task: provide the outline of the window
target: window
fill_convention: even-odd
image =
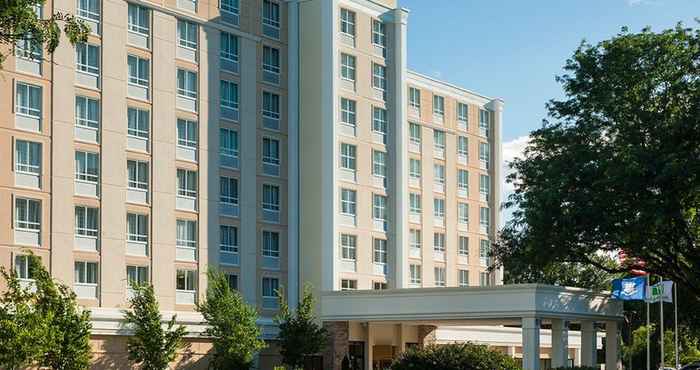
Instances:
[[[234,226],[224,225],[220,225],[220,251],[224,252],[233,253],[238,253],[239,249],[238,228]]]
[[[193,71],[181,69],[177,68],[177,92],[179,96],[191,99],[197,99],[197,73]]]
[[[279,278],[263,277],[262,280],[262,296],[266,298],[277,298],[278,294],[279,286]]]
[[[15,228],[22,230],[33,231],[39,231],[41,227],[41,202],[37,200],[22,198],[15,198]]]
[[[276,120],[280,120],[280,99],[279,95],[273,93],[267,92],[263,92],[263,102],[262,113],[263,117],[265,117]]]
[[[92,237],[98,237],[99,232],[98,228],[99,222],[99,212],[97,208],[94,208],[82,206],[75,206],[75,231],[76,235]]]
[[[91,21],[98,22],[100,21],[100,4],[99,0],[77,0],[77,16]]]
[[[412,158],[410,159],[409,160],[409,176],[414,179],[420,179],[421,177],[421,163],[420,159],[416,159]]]
[[[459,203],[458,206],[458,222],[462,224],[467,224],[468,226],[469,220],[469,208],[467,203]]]
[[[341,122],[348,125],[356,126],[356,101],[344,98],[341,98]]]
[[[487,272],[480,272],[480,286],[484,287],[487,286],[491,285],[490,280],[490,274]]]
[[[386,208],[387,198],[388,197],[376,194],[373,194],[373,219],[380,221],[386,221]]]
[[[445,148],[445,132],[438,130],[433,130],[434,132],[434,143],[435,149],[440,150],[444,150]]]
[[[490,154],[490,148],[489,143],[485,143],[483,142],[479,144],[479,158],[483,166],[488,169],[489,168]]]
[[[341,189],[341,213],[344,214],[354,216],[356,215],[356,191],[348,189]]]
[[[180,196],[194,198],[197,196],[197,172],[189,170],[181,169],[177,169],[177,195]]]
[[[356,259],[357,240],[355,235],[341,234],[341,255],[342,259],[347,260],[355,261]]]
[[[459,136],[458,138],[457,147],[457,151],[458,155],[464,156],[467,157],[468,155],[468,138],[463,136]]]
[[[238,290],[238,275],[234,274],[225,274],[229,289],[232,291]]]
[[[239,62],[239,38],[233,34],[222,31],[220,35],[220,58],[233,62]]]
[[[469,238],[465,236],[459,236],[458,251],[458,255],[465,257],[469,256]]]
[[[373,44],[382,48],[386,47],[386,27],[384,23],[376,19],[372,21],[372,40]]]
[[[383,137],[382,140],[383,143],[386,143],[387,128],[387,112],[385,109],[377,107],[373,107],[373,123],[372,127],[374,132],[379,134]]]
[[[98,282],[98,265],[96,262],[92,262],[76,261],[74,264],[74,282],[77,284],[87,284],[96,285]]]
[[[15,51],[15,55],[20,58],[38,61],[42,60],[43,52],[41,43],[34,39],[29,36],[25,36],[25,37],[17,41]]]
[[[490,176],[481,174],[480,177],[479,185],[480,193],[483,197],[487,198],[489,197],[490,189]]]
[[[32,270],[30,267],[32,263],[32,260],[29,255],[15,255],[15,271],[19,279],[26,280],[33,280],[34,278]]]
[[[100,112],[100,102],[97,100],[82,96],[76,96],[75,101],[76,126],[98,129],[99,128]]]
[[[444,97],[438,95],[434,95],[433,98],[433,110],[434,114],[439,115],[444,115]]]
[[[421,195],[416,193],[410,193],[409,196],[409,209],[410,213],[416,214],[420,214],[422,212],[421,201]]]
[[[347,9],[342,8],[340,11],[341,22],[340,26],[341,32],[345,34],[354,38],[355,34],[355,13]]]
[[[480,133],[484,136],[489,136],[490,127],[491,119],[491,115],[489,111],[481,109],[479,112],[480,119],[479,121],[479,125]]]
[[[75,179],[81,181],[93,183],[97,183],[99,178],[99,154],[95,153],[76,151],[75,154]]]
[[[275,75],[280,75],[280,54],[278,49],[271,47],[267,46],[263,46],[263,71],[271,73]]]
[[[445,234],[443,233],[436,233],[438,232],[434,233],[434,251],[439,252],[445,252]]]
[[[129,83],[132,84],[144,87],[148,87],[149,83],[149,60],[137,57],[132,55],[128,55],[128,67]]]
[[[421,230],[415,229],[411,229],[410,232],[410,247],[414,249],[421,249],[422,241],[422,237]]]
[[[445,166],[440,164],[434,164],[434,183],[440,185],[444,186],[445,184]]]
[[[372,155],[372,174],[378,177],[385,178],[387,174],[386,161],[387,163],[387,153],[381,151],[373,150]]]
[[[238,131],[226,129],[221,127],[220,132],[220,147],[219,149],[221,154],[226,156],[233,157],[238,157],[239,153],[238,144]]]
[[[15,110],[18,114],[37,118],[41,118],[42,110],[42,87],[18,82],[16,85],[16,103]]]
[[[435,286],[440,287],[445,287],[446,285],[446,271],[444,267],[434,267]]]
[[[420,90],[416,88],[410,87],[409,90],[409,106],[416,109],[420,109],[421,103],[421,92]]]
[[[178,145],[183,147],[196,148],[197,146],[197,122],[178,118],[177,123]]]
[[[388,258],[387,239],[373,239],[373,262],[376,264],[387,264]]]
[[[341,281],[341,290],[344,291],[353,290],[357,290],[357,280],[343,279]]]
[[[468,191],[469,177],[468,171],[461,169],[458,170],[457,182],[457,186],[459,190],[461,190]]]
[[[441,198],[435,198],[434,201],[434,216],[438,218],[444,218],[445,216],[445,199]]]
[[[262,255],[265,257],[280,258],[279,233],[268,231],[263,231],[263,235]]]
[[[376,290],[386,290],[388,287],[387,283],[385,282],[373,282],[373,289]]]
[[[131,136],[143,138],[148,139],[149,135],[149,111],[131,107],[128,107],[128,135]]]
[[[490,212],[489,208],[485,207],[480,207],[480,224],[482,231],[487,231],[489,227],[490,223]]]
[[[147,36],[149,35],[149,17],[148,8],[140,6],[135,4],[129,3],[128,6],[128,31],[133,32]]]
[[[195,221],[187,220],[176,220],[176,244],[178,248],[186,248],[195,249],[197,246],[197,226]]]
[[[421,284],[422,278],[422,276],[421,265],[412,264],[409,266],[410,274],[410,283],[413,284],[417,284],[415,285]]]
[[[127,216],[127,241],[147,243],[148,241],[148,216],[146,215],[129,213]]]
[[[178,42],[179,46],[190,49],[197,49],[197,24],[190,22],[184,20],[178,19],[177,24]]]
[[[220,3],[220,9],[225,12],[238,15],[240,10],[239,1],[240,0],[221,0]]]
[[[86,43],[79,43],[75,45],[76,51],[76,67],[78,71],[94,75],[99,75],[100,71],[100,53],[99,46]]]
[[[262,159],[263,163],[279,166],[280,162],[280,145],[279,140],[274,139],[265,137],[263,138]]]
[[[264,25],[272,27],[276,29],[280,29],[280,8],[278,3],[268,0],[263,0],[263,8],[262,21]]]
[[[469,285],[469,271],[467,270],[459,270],[459,286],[462,287],[468,287]]]
[[[229,177],[223,177],[223,175],[220,179],[220,202],[234,205],[238,205],[239,203],[238,183],[238,179]]]
[[[238,84],[230,81],[224,80],[220,80],[220,103],[221,107],[237,110],[239,109],[239,89]]]
[[[420,145],[421,143],[421,129],[419,124],[414,123],[410,123],[409,126],[409,133],[410,141],[416,145]]]
[[[42,144],[23,140],[17,140],[15,143],[15,170],[20,173],[24,173],[37,175],[41,175],[42,148]]]
[[[356,170],[356,146],[349,144],[341,143],[341,168],[354,171]]]
[[[270,211],[279,212],[280,208],[280,201],[279,186],[267,184],[263,184],[263,192],[262,209]]]
[[[180,291],[188,291],[192,292],[196,290],[196,272],[193,270],[182,270],[178,269],[176,275],[176,289]]]
[[[468,121],[468,105],[463,103],[458,102],[457,105],[457,118],[459,121],[466,122]]]
[[[356,77],[356,57],[348,54],[342,53],[341,56],[341,78],[354,82]]]
[[[479,251],[479,255],[480,259],[487,261],[489,260],[491,248],[490,243],[488,240],[482,239],[481,241],[480,239]]]
[[[379,90],[384,91],[386,90],[386,67],[377,63],[373,63],[373,69],[372,67],[373,74],[372,87]]]
[[[148,273],[149,268],[146,266],[126,266],[127,284],[132,287],[135,284],[144,284],[148,283],[149,279],[149,271]]]

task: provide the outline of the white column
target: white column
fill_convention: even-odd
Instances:
[[[551,325],[552,355],[551,353],[552,366],[553,368],[562,367],[568,367],[568,321],[557,319],[553,319]]]
[[[574,361],[574,366],[581,366],[581,348],[579,347],[580,348],[575,348]]]
[[[288,266],[287,299],[290,309],[296,309],[302,289],[299,268],[299,215],[300,211],[299,196],[299,92],[299,6],[299,2],[290,2],[288,9],[288,37],[289,41],[288,62],[288,115],[287,119],[288,135],[288,191]]]
[[[528,317],[526,318],[522,318],[522,332],[523,354],[523,370],[540,370],[540,319],[533,317]]]
[[[606,360],[605,369],[608,370],[621,370],[622,368],[621,358],[619,354],[619,340],[618,323],[614,321],[609,321],[611,322],[606,322],[606,330],[605,353],[605,362]]]
[[[492,133],[493,137],[491,141],[492,153],[492,178],[491,182],[492,194],[492,199],[489,205],[491,212],[491,230],[489,230],[490,237],[494,237],[501,228],[501,219],[500,215],[502,172],[501,166],[502,156],[502,122],[504,102],[500,99],[495,99],[487,104],[487,108],[493,111],[494,115],[494,122],[492,122]],[[502,265],[492,273],[492,280],[495,285],[502,285],[504,271]]]
[[[581,324],[581,366],[595,366],[597,361],[596,355],[597,347],[597,343],[596,332],[594,322],[590,321],[582,321]]]
[[[371,323],[367,321],[366,333],[367,333],[366,337],[365,346],[365,369],[373,369],[372,364],[373,366],[373,345],[374,347],[373,329]]]

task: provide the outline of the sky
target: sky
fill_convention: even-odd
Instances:
[[[502,98],[505,102],[502,130],[504,164],[521,153],[527,142],[527,136],[530,131],[539,127],[546,114],[544,106],[548,100],[562,97],[561,89],[554,76],[561,74],[564,63],[584,39],[592,44],[614,36],[624,26],[635,32],[648,25],[656,31],[674,27],[678,22],[697,27],[694,17],[700,17],[700,0],[399,0],[399,6],[409,9],[408,28],[408,65],[410,69],[450,82],[487,96]],[[511,190],[505,183],[501,190],[505,197]]]

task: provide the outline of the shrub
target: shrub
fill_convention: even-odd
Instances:
[[[492,370],[496,369],[501,370],[522,370],[514,359],[503,353],[495,350],[489,349],[487,346],[470,343],[456,344],[434,345],[430,345],[423,348],[414,347],[406,351],[397,358],[392,365],[391,370]]]
[[[581,366],[575,366],[573,367],[561,367],[550,369],[553,370],[599,370],[599,367]]]

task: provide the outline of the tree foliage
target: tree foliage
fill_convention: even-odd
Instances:
[[[162,318],[152,285],[145,285],[133,284],[133,297],[129,300],[130,310],[124,310],[125,320],[125,325],[134,331],[133,335],[128,338],[127,345],[130,360],[137,364],[144,370],[164,370],[168,368],[168,364],[175,359],[178,350],[183,347],[183,338],[186,333],[186,328],[181,325],[176,327],[176,315],[173,315],[164,328]]]
[[[211,269],[208,273],[208,285],[206,295],[206,300],[197,306],[198,311],[202,314],[208,327],[204,334],[213,338],[214,355],[212,365],[213,369],[238,369],[242,370],[249,369],[254,359],[255,354],[265,347],[265,343],[262,338],[262,333],[257,324],[258,315],[256,309],[246,303],[239,293],[230,288],[224,274]]]
[[[325,348],[328,338],[328,334],[325,328],[321,327],[314,313],[315,300],[312,293],[312,287],[309,285],[305,285],[301,301],[300,301],[296,310],[291,310],[288,305],[282,292],[278,292],[280,304],[280,314],[274,319],[279,326],[279,336],[280,352],[284,364],[290,366],[293,370],[302,367],[306,356],[318,354]]]
[[[423,348],[415,347],[409,349],[400,355],[392,364],[391,370],[491,370],[495,369],[504,370],[519,370],[521,369],[514,359],[504,353],[490,349],[486,346],[469,343],[453,343],[455,344],[430,345]]]
[[[56,12],[48,19],[40,19],[37,15],[36,9],[44,6],[45,0],[3,0],[0,6],[0,46],[13,47],[18,42],[26,39],[38,47],[46,49],[49,53],[53,53],[59,44],[61,35],[61,23],[63,27],[63,31],[71,44],[88,41],[89,27],[83,22],[71,14]],[[7,55],[0,52],[0,64],[5,60]]]
[[[564,66],[565,74],[557,78],[564,88],[565,98],[551,101],[547,105],[549,117],[540,129],[533,132],[523,158],[511,162],[514,173],[507,178],[516,189],[503,206],[513,209],[513,218],[503,227],[501,240],[493,251],[507,271],[513,264],[523,270],[543,270],[555,264],[564,263],[592,266],[610,273],[622,273],[637,269],[642,269],[675,281],[689,294],[700,298],[700,249],[697,244],[700,234],[700,89],[700,31],[679,26],[656,34],[647,28],[636,34],[625,29],[613,38],[594,45],[583,42]],[[600,262],[600,256],[612,256],[622,251],[627,255],[626,261],[612,265]]]

